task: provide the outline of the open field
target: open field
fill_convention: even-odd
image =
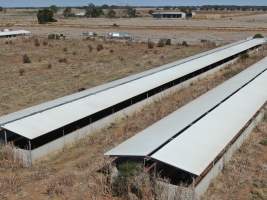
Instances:
[[[209,48],[198,45],[186,47],[173,45],[174,46],[156,47],[152,49],[148,49],[147,44],[101,42],[77,39],[61,40],[57,41],[42,39],[33,38],[29,39],[20,39],[12,40],[12,43],[6,44],[4,39],[0,41],[1,48],[0,51],[0,115],[6,114],[24,108],[76,92],[84,88],[88,88],[146,70],[189,56],[208,49]],[[23,63],[23,54],[27,54],[32,63]],[[103,50],[97,51],[97,45],[103,45]]]
[[[211,48],[200,44],[200,40],[208,40],[221,44],[232,42],[260,33],[267,36],[267,14],[262,12],[200,12],[196,18],[188,20],[155,20],[149,17],[143,17],[131,19],[123,18],[112,19],[102,18],[97,19],[71,18],[65,19],[61,16],[57,16],[58,22],[46,25],[37,25],[36,10],[8,10],[7,13],[0,13],[0,28],[25,29],[33,33],[33,38],[19,38],[10,40],[0,40],[0,116],[34,105],[102,84],[117,79],[140,72],[207,50]],[[211,89],[233,76],[267,55],[266,47],[257,54],[241,60],[234,64],[189,86],[148,105],[132,114],[116,121],[109,126],[97,131],[92,135],[70,146],[66,146],[63,150],[48,157],[30,168],[24,168],[12,159],[8,152],[0,150],[0,199],[7,200],[66,199],[123,200],[127,197],[115,197],[109,184],[107,176],[97,171],[111,161],[102,154],[122,142]],[[266,133],[267,121],[265,120],[254,132],[251,137],[235,155],[227,166],[211,186],[203,198],[209,200],[226,199],[267,199],[267,158]],[[81,32],[95,31],[101,34],[111,31],[130,32],[138,41],[157,40],[161,38],[171,38],[174,45],[149,49],[146,43],[112,42],[85,40],[81,39]],[[48,33],[62,33],[67,36],[67,40],[47,40]],[[153,199],[153,192],[148,184],[143,191],[144,199],[149,200]],[[175,44],[186,41],[192,45],[184,46]],[[29,64],[22,60],[25,54],[29,57]]]
[[[95,31],[101,34],[103,34],[109,31],[121,31],[130,33],[138,40],[145,41],[150,38],[156,40],[163,37],[171,38],[176,42],[180,42],[184,40],[191,43],[199,43],[200,40],[204,39],[213,41],[217,43],[227,43],[245,38],[260,32],[261,33],[267,35],[267,13],[263,12],[222,12],[218,14],[221,17],[213,17],[217,13],[197,13],[196,18],[194,19],[182,20],[165,20],[167,19],[159,20],[154,19],[151,17],[125,18],[117,18],[113,19],[103,18],[94,19],[82,18],[63,18],[61,14],[57,16],[58,22],[47,25],[38,25],[36,15],[36,11],[24,11],[16,12],[11,10],[6,13],[0,13],[0,27],[22,28],[27,29],[38,35],[46,35],[52,32],[59,32],[71,37],[79,38],[82,32],[87,31]],[[114,24],[118,25],[115,28]]]
[[[231,77],[266,55],[266,51],[262,51],[259,55],[248,58],[230,66],[191,85],[188,88],[182,89],[151,104],[146,106],[140,111],[136,111],[136,113],[119,120],[107,127],[80,141],[73,145],[68,147],[56,154],[52,155],[45,160],[36,164],[31,168],[23,168],[15,163],[4,161],[0,162],[0,172],[2,176],[0,178],[1,188],[0,197],[4,199],[96,199],[102,200],[103,199],[124,199],[127,197],[114,197],[106,176],[97,172],[110,160],[103,156],[104,152],[113,147],[147,127],[195,98]],[[143,187],[147,190],[143,191],[145,195],[143,199],[153,199],[151,188]],[[34,184],[43,187],[32,187]]]

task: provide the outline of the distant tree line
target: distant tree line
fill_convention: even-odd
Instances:
[[[267,11],[267,6],[245,6],[227,5],[204,5],[202,6],[175,6],[173,7],[169,6],[161,7],[162,8],[165,10],[177,10],[175,9],[184,10],[200,10],[207,11],[211,10],[220,11],[226,10],[229,11],[233,11],[237,10],[242,11]],[[159,7],[156,9],[160,9],[161,8]]]

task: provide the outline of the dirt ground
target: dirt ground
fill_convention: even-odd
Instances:
[[[172,112],[188,102],[238,73],[267,54],[263,52],[258,55],[232,65],[191,85],[187,88],[183,89],[161,99],[149,105],[145,106],[142,110],[138,111],[134,114],[114,122],[109,126],[80,141],[73,145],[65,148],[57,154],[54,154],[30,168],[23,168],[15,162],[4,160],[0,161],[0,198],[5,199],[19,199],[23,200],[40,199],[88,199],[103,200],[107,199],[122,200],[126,197],[114,197],[106,176],[97,171],[110,161],[103,153],[130,137]],[[151,200],[153,196],[145,196],[144,199]],[[152,194],[146,191],[146,194]]]
[[[74,18],[66,19],[59,17],[57,23],[45,25],[38,25],[36,19],[36,11],[20,11],[9,11],[0,14],[0,28],[26,29],[32,31],[34,37],[30,39],[16,39],[11,42],[0,39],[0,116],[27,107],[75,92],[152,68],[209,49],[199,44],[202,39],[214,41],[219,44],[226,43],[246,38],[260,32],[267,36],[267,13],[218,13],[200,13],[198,18],[187,20],[155,20],[148,17],[132,19],[86,19]],[[65,199],[122,200],[126,198],[114,197],[107,181],[107,177],[97,171],[110,161],[103,153],[165,116],[244,69],[267,54],[263,52],[246,60],[233,65],[190,86],[171,95],[167,96],[135,113],[120,120],[71,146],[67,147],[30,168],[24,168],[18,163],[12,161],[8,155],[0,151],[0,200],[18,199],[22,200],[51,199]],[[219,177],[214,182],[205,195],[204,199],[266,199],[266,167],[267,163],[266,134],[266,120],[253,134],[247,143],[238,151]],[[157,40],[161,38],[170,38],[177,43],[183,41],[194,44],[187,47],[175,45],[158,48],[148,49],[147,44],[137,43],[109,43],[98,41],[82,40],[81,33],[88,31],[95,31],[101,34],[111,31],[123,31],[131,33],[138,41]],[[54,32],[63,33],[67,36],[67,40],[47,40],[47,35]],[[23,63],[23,57],[26,53],[31,63]],[[97,50],[98,45],[103,46],[102,50]],[[113,24],[119,25],[114,28]]]
[[[8,27],[16,29],[23,28],[31,31],[37,35],[46,35],[52,32],[58,32],[63,33],[69,37],[81,38],[81,32],[91,31],[95,31],[100,34],[105,34],[106,32],[117,31],[128,32],[132,34],[137,41],[157,40],[160,38],[168,38],[173,39],[176,43],[184,41],[195,44],[204,39],[213,41],[219,44],[227,43],[245,38],[260,33],[267,35],[267,13],[263,12],[247,12],[197,13],[196,18],[184,20],[180,19],[166,19],[158,20],[151,17],[125,18],[117,18],[113,19],[103,18],[92,19],[84,18],[63,18],[60,14],[56,17],[59,22],[46,25],[38,25],[36,15],[36,11],[20,11],[20,12],[9,10],[6,13],[0,13],[0,27]]]
[[[27,39],[16,39],[6,45],[6,40],[0,40],[0,101],[0,116],[24,108],[76,92],[80,89],[93,87],[101,84],[107,82],[150,69],[157,66],[177,60],[184,57],[187,57],[208,49],[209,48],[198,45],[186,47],[174,45],[173,46],[155,47],[149,50],[147,44],[92,41],[79,39],[57,40],[49,40],[38,37]],[[23,63],[23,55],[26,53],[32,63]],[[96,47],[100,45],[103,45],[103,50],[98,51]]]

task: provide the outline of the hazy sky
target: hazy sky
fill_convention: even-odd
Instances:
[[[153,6],[164,5],[196,5],[217,4],[240,5],[267,5],[267,0],[153,0],[155,1],[147,0],[0,0],[0,6],[7,7],[12,7],[43,6],[48,6],[54,4],[60,6],[76,6],[85,5],[89,3],[90,2],[92,2],[98,5],[105,4],[128,5],[138,5],[142,6],[147,5]]]

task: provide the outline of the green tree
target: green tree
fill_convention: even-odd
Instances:
[[[41,9],[43,10],[38,10],[37,17],[39,25],[40,24],[44,24],[50,22],[54,22],[58,21],[54,19],[54,15],[53,11],[52,11],[49,9]]]
[[[71,17],[75,15],[72,13],[72,9],[69,7],[68,7],[64,9],[63,14],[64,17]]]
[[[131,18],[137,17],[136,16],[136,9],[132,8],[133,7],[128,7],[127,10],[127,16]]]
[[[2,12],[4,10],[3,7],[0,7],[0,12]]]
[[[85,16],[88,17],[95,18],[100,16],[104,14],[102,9],[98,7],[97,7],[93,4],[92,3],[90,4],[89,5],[85,7],[86,13],[85,11]]]
[[[115,18],[116,17],[116,13],[113,9],[109,9],[107,15],[108,18]]]
[[[55,15],[58,11],[59,10],[57,6],[55,5],[51,5],[50,8],[51,12],[52,10]]]

